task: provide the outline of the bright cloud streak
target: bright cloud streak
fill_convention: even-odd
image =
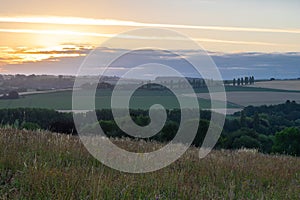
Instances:
[[[182,40],[182,38],[166,37],[148,37],[131,35],[127,35],[121,34],[123,35],[113,34],[98,33],[88,32],[66,31],[64,30],[43,30],[23,29],[0,29],[0,32],[15,33],[28,33],[33,34],[64,35],[82,36],[103,37],[108,38],[113,37],[117,37],[125,39],[132,39],[153,40]],[[201,42],[221,43],[232,44],[256,45],[269,46],[280,46],[281,44],[272,43],[260,42],[239,41],[225,40],[221,40],[205,38],[192,38],[193,40]]]
[[[76,17],[0,17],[0,22],[13,23],[35,23],[50,24],[54,24],[81,25],[104,26],[120,26],[143,27],[147,27],[166,28],[189,29],[209,30],[220,31],[243,32],[255,32],[278,33],[300,34],[300,29],[281,29],[267,28],[245,27],[241,27],[219,26],[202,26],[192,25],[172,24],[168,24],[146,23],[140,22],[119,20],[107,19],[78,18]]]
[[[80,32],[73,31],[59,30],[43,30],[25,29],[0,29],[0,32],[15,33],[27,33],[31,34],[54,35],[70,35],[83,36],[87,36],[104,37],[113,37],[117,35],[115,34],[106,34],[98,33]]]

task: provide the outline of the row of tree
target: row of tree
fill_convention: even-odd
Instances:
[[[250,77],[239,78],[235,79],[234,77],[233,82],[233,86],[247,85],[251,85],[255,83],[255,79],[254,76],[250,76]]]

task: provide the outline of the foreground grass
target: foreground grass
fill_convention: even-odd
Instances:
[[[0,129],[0,199],[300,199],[300,158],[284,156],[277,156],[265,155],[251,151],[214,151],[205,158],[199,161],[197,148],[192,148],[180,159],[171,165],[161,170],[152,173],[142,174],[131,174],[119,172],[106,167],[89,155],[77,137],[41,132],[32,132],[7,129]],[[135,149],[149,150],[161,146],[156,143],[146,143],[134,141],[114,140],[118,145]]]

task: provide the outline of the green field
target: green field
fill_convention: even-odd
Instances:
[[[198,149],[192,147],[177,161],[165,168],[151,173],[141,174],[132,174],[124,173],[108,168],[92,157],[85,149],[77,137],[44,132],[33,132],[8,129],[0,129],[0,199],[101,199],[105,200],[116,199],[156,199],[160,200],[175,199],[293,199],[299,199],[300,191],[300,159],[296,157],[272,155],[265,155],[252,150],[228,151],[213,151],[206,158],[199,160],[198,155]],[[160,148],[162,144],[151,142],[142,142],[117,139],[113,142],[121,147],[133,151],[142,152]]]
[[[17,108],[21,107],[38,108],[44,108],[60,110],[72,110],[72,91],[64,91],[62,92],[56,92],[40,94],[34,94],[22,96],[20,99],[10,100],[0,100],[0,109],[7,108]],[[162,91],[139,91],[135,93],[130,102],[130,108],[137,109],[147,109],[155,103],[161,104],[167,109],[180,108],[177,99],[170,92]],[[107,90],[101,90],[101,92],[97,92],[95,100],[97,109],[110,108],[110,99],[111,91]],[[203,99],[199,99],[199,107],[205,109],[210,107],[210,100]],[[240,108],[240,106],[232,103],[228,103],[228,108]],[[187,102],[192,99],[189,97],[183,97]],[[86,110],[83,108],[89,106],[85,105],[83,100],[83,106],[82,110]],[[122,96],[119,97],[122,98]]]
[[[0,109],[7,108],[29,107],[32,108],[44,108],[60,110],[72,110],[72,91],[63,91],[59,92],[53,92],[40,94],[36,94],[24,95],[20,99],[12,100],[0,100]],[[161,104],[168,109],[179,108],[178,102],[172,93],[167,91],[161,91],[157,90],[149,91],[142,90],[136,92],[132,98],[130,104],[130,108],[135,109],[148,109],[152,104],[157,103]],[[111,90],[101,90],[101,92],[97,92],[95,100],[97,109],[110,108],[110,102]],[[226,86],[226,91],[229,92],[296,92],[292,91],[273,89],[269,89],[250,87],[238,87]],[[199,98],[199,104],[200,108],[205,109],[210,109],[210,100],[206,99]],[[243,107],[236,103],[228,102],[228,108],[239,108]],[[207,89],[203,88],[198,89],[194,89],[196,93],[208,93]],[[190,97],[185,97],[186,102],[190,101]],[[84,104],[82,110],[86,110],[83,108],[88,106]],[[184,91],[178,91],[183,94],[184,94]],[[219,107],[217,108],[222,108],[221,104]],[[216,89],[214,92],[218,92]]]

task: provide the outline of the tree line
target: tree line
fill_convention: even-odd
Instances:
[[[255,79],[254,76],[249,76],[251,77],[246,77],[236,78],[238,79],[234,78],[232,82],[233,86],[248,85],[253,85],[255,83]]]
[[[227,118],[221,135],[215,148],[222,149],[254,148],[265,153],[281,153],[300,156],[300,105],[293,101],[288,101],[283,104],[268,106],[258,106],[260,107],[249,106]],[[56,132],[77,135],[72,113],[61,113],[54,110],[26,108],[18,108],[16,109],[6,109],[0,110],[0,118],[1,126],[11,126],[16,128],[32,130],[41,129]],[[87,132],[92,131],[100,124],[102,129],[108,137],[130,137],[119,128],[113,118],[111,110],[106,109],[96,111],[98,122],[85,125],[82,130]],[[150,141],[153,140],[161,142],[170,142],[175,136],[179,127],[182,112],[195,112],[190,110],[183,110],[176,109],[172,110],[167,110],[167,122],[161,131],[154,136],[146,139]],[[194,146],[200,147],[210,124],[211,111],[201,111],[198,132],[193,142]],[[147,110],[130,110],[130,114],[133,121],[141,126],[146,126],[150,121]],[[79,113],[75,116],[84,118],[93,114],[90,112],[86,113]],[[222,128],[214,125],[217,128]]]

